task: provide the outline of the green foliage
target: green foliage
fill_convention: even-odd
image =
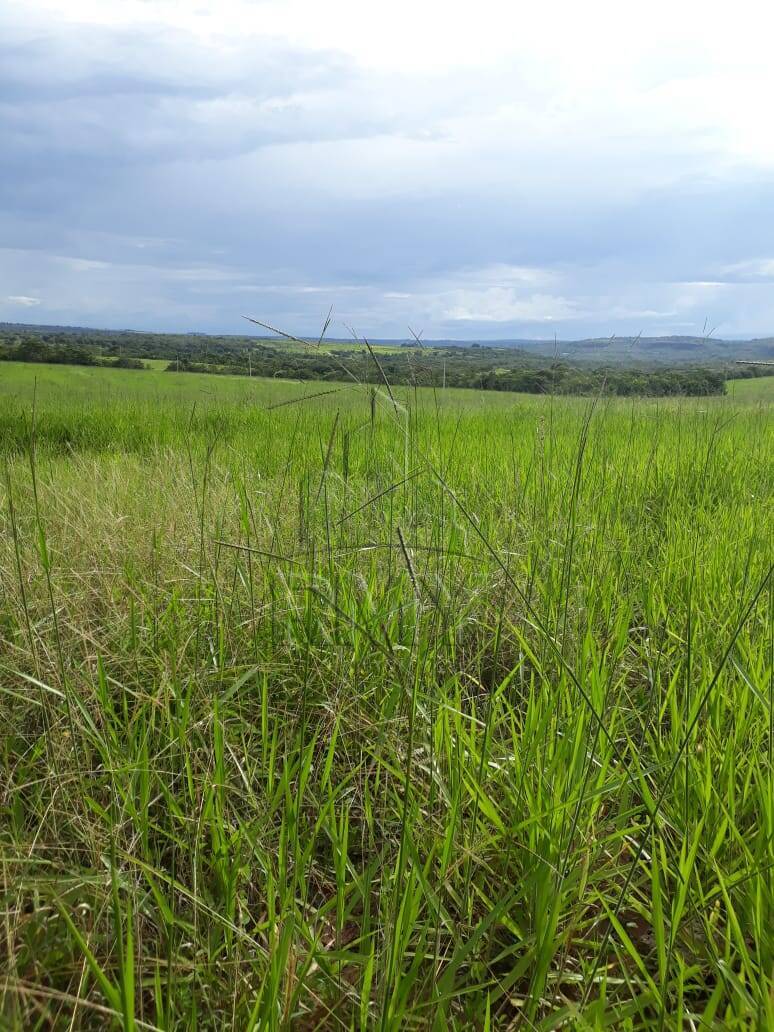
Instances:
[[[0,334],[0,361],[53,364],[58,365],[102,366],[138,370],[147,368],[141,358],[121,354],[111,357],[104,358],[91,342],[81,345],[67,340],[60,344],[47,342],[36,336],[15,337],[3,346]]]
[[[219,1029],[742,1029],[772,1027],[774,812],[772,805],[773,588],[771,579],[772,409],[721,397],[702,400],[534,397],[488,392],[269,382],[247,378],[16,364],[0,376],[0,695],[0,823],[3,1028]]]
[[[721,367],[650,367],[578,365],[529,354],[518,348],[487,345],[380,348],[378,353],[368,345],[304,344],[297,341],[264,341],[251,338],[119,333],[104,331],[57,331],[30,333],[20,337],[16,331],[0,330],[0,359],[88,365],[104,364],[127,368],[144,368],[144,360],[170,359],[167,371],[319,381],[383,384],[385,377],[392,385],[454,387],[538,394],[677,396],[705,396],[725,393],[725,377],[730,374]],[[732,368],[731,375],[749,375],[740,367]]]
[[[8,346],[0,349],[0,360],[11,361],[79,365],[97,365],[97,359],[91,350],[76,345],[56,346],[50,346],[34,337],[20,338]]]
[[[299,380],[358,380],[364,383],[381,384],[385,376],[391,384],[430,387],[458,387],[535,394],[678,396],[705,396],[725,393],[725,375],[721,369],[673,368],[654,370],[620,368],[579,368],[558,362],[539,365],[516,352],[484,357],[485,351],[479,345],[474,348],[425,349],[412,353],[383,353],[376,364],[365,348],[360,354],[351,351],[326,353],[285,352],[266,347],[249,359],[222,364],[186,359],[168,363],[168,372],[213,372],[228,375],[278,376]]]

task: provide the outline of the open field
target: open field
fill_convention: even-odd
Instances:
[[[761,380],[734,383],[734,397],[635,401],[384,388],[8,363],[0,368],[0,745],[0,1027],[14,1029],[536,1029],[761,1029],[774,1026],[774,687],[774,583],[771,576],[774,421]]]
[[[752,379],[728,381],[728,393],[734,400],[755,401],[761,401],[774,404],[774,375]]]

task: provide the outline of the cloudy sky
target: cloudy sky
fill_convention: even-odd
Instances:
[[[245,313],[298,333],[315,333],[333,305],[336,336],[348,326],[373,337],[402,337],[410,326],[431,338],[573,337],[617,333],[699,333],[707,323],[720,337],[774,333],[774,72],[771,3],[737,0],[733,5],[677,0],[522,3],[517,0],[393,0],[383,3],[354,0],[187,0],[57,0],[0,2],[0,320],[241,333]]]

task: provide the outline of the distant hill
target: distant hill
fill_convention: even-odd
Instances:
[[[663,363],[690,363],[725,362],[739,360],[774,360],[774,337],[736,340],[694,336],[626,337],[611,337],[548,341],[544,339],[521,339],[480,342],[480,348],[517,348],[529,354],[549,355],[567,359],[612,362]],[[446,341],[427,341],[436,346],[470,346],[474,342]]]
[[[682,336],[593,339],[569,342],[560,350],[569,352],[571,356],[584,356],[618,361],[633,358],[639,361],[686,362],[728,361],[749,359],[758,360],[774,359],[774,337],[748,340],[727,340],[708,337]]]
[[[774,361],[774,336],[739,340],[730,340],[705,336],[671,336],[655,337],[602,337],[573,340],[520,339],[476,340],[427,339],[422,342],[429,347],[460,348],[475,348],[485,352],[489,350],[518,350],[526,355],[544,358],[557,358],[579,362],[654,364],[691,364],[726,363],[741,360]],[[199,346],[206,346],[208,340],[237,344],[273,339],[269,336],[241,334],[207,334],[196,331],[173,333],[122,329],[117,330],[72,326],[54,326],[0,322],[0,333],[18,332],[35,335],[70,335],[81,338],[113,340],[128,335],[158,342],[167,341],[172,348],[183,342],[197,341]],[[396,339],[369,338],[372,344],[414,346],[412,338]],[[327,345],[338,343],[336,338],[326,340]],[[350,339],[340,343],[351,343]]]

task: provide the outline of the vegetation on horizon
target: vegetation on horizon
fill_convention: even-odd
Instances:
[[[287,378],[302,381],[353,381],[381,385],[385,379],[396,385],[470,388],[536,394],[616,395],[629,396],[703,396],[726,393],[725,379],[766,375],[766,366],[716,365],[712,367],[572,364],[561,358],[530,355],[520,349],[479,345],[428,347],[415,340],[409,347],[373,347],[364,341],[347,344],[309,342],[294,338],[268,341],[249,338],[176,337],[157,335],[81,331],[23,334],[13,331],[0,331],[0,360],[81,365],[108,365],[126,368],[144,368],[146,361],[173,357],[166,368],[170,371]]]

